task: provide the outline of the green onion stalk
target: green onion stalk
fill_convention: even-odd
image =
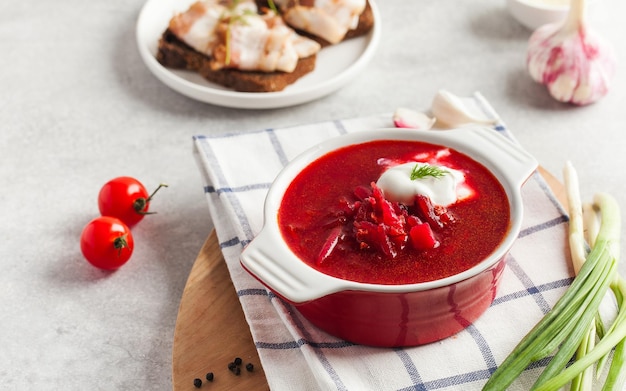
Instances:
[[[569,225],[569,243],[572,261],[576,275],[572,283],[554,306],[520,342],[492,375],[484,387],[483,391],[501,391],[508,387],[534,362],[551,357],[548,364],[534,383],[532,390],[543,391],[555,391],[570,383],[570,391],[590,391],[595,380],[599,378],[613,351],[608,374],[604,380],[603,391],[622,390],[626,381],[626,304],[626,283],[618,274],[620,227],[620,209],[614,198],[604,193],[595,194],[592,205],[583,205],[580,200],[577,175],[569,161],[564,170],[565,184],[568,199]],[[617,316],[607,330],[598,314],[602,301],[612,297],[617,305]]]
[[[278,14],[279,12],[273,0],[268,0],[268,5],[271,10]]]

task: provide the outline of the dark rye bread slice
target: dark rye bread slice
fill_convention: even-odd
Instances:
[[[159,42],[156,58],[159,63],[167,68],[188,70],[197,72],[207,80],[216,84],[242,92],[274,92],[281,91],[289,85],[293,83],[306,74],[314,70],[316,59],[315,55],[299,60],[294,72],[279,72],[243,71],[231,69],[212,70],[209,64],[209,57],[195,50],[179,39],[168,29],[163,33]]]
[[[348,31],[343,39],[345,40],[362,36],[370,32],[374,25],[375,21],[373,11],[370,2],[366,1],[366,7],[363,12],[359,17],[359,22],[356,28]],[[301,35],[317,41],[323,47],[332,45],[331,43],[321,38],[307,32],[297,29],[295,30]],[[269,7],[267,0],[257,0],[258,7]]]
[[[344,39],[348,39],[356,37],[362,36],[370,32],[373,27],[375,22],[374,17],[373,11],[368,0],[364,12],[360,15],[358,24],[356,29],[350,30],[346,35]]]

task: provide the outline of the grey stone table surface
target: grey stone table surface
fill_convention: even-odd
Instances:
[[[525,148],[547,169],[560,177],[564,161],[571,160],[578,170],[585,200],[600,190],[613,194],[626,211],[626,24],[621,20],[626,13],[626,1],[594,0],[590,24],[616,47],[619,63],[610,94],[594,105],[579,108],[557,102],[529,78],[524,65],[529,32],[507,14],[504,1],[424,1],[378,0],[382,26],[381,42],[375,57],[355,80],[330,96],[291,108],[264,110],[227,109],[198,102],[172,91],[151,74],[139,57],[134,32],[143,0],[88,1],[64,0],[53,2],[26,0],[0,3],[0,234],[0,389],[171,390],[171,362],[173,335],[179,301],[193,262],[212,228],[199,173],[192,154],[192,136],[291,125],[395,111],[396,107],[428,108],[435,93],[442,88],[464,96],[479,90],[495,108]],[[84,225],[98,214],[96,199],[101,184],[119,175],[136,176],[150,189],[165,181],[171,186],[161,192],[152,207],[160,213],[145,219],[134,230],[136,246],[132,260],[116,273],[103,273],[87,264],[79,253],[79,236]]]

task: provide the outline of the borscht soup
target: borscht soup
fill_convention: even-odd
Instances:
[[[378,140],[340,148],[317,159],[302,170],[293,180],[285,192],[278,211],[278,224],[286,244],[301,260],[322,273],[345,280],[377,284],[409,284],[438,280],[468,270],[490,255],[502,242],[510,227],[510,207],[504,188],[488,169],[468,156],[451,148],[418,141]]]

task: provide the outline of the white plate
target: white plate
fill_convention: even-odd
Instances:
[[[380,39],[380,17],[376,5],[370,0],[375,22],[372,31],[366,36],[351,39],[336,45],[324,48],[318,54],[315,70],[279,92],[259,93],[237,92],[207,81],[195,72],[168,69],[162,66],[155,58],[159,39],[167,27],[170,20],[176,12],[183,12],[194,0],[148,0],[140,12],[136,28],[137,43],[141,57],[152,73],[167,86],[184,95],[203,102],[226,107],[252,109],[266,109],[293,106],[314,100],[327,95],[342,87],[354,78],[363,69],[373,56]]]

